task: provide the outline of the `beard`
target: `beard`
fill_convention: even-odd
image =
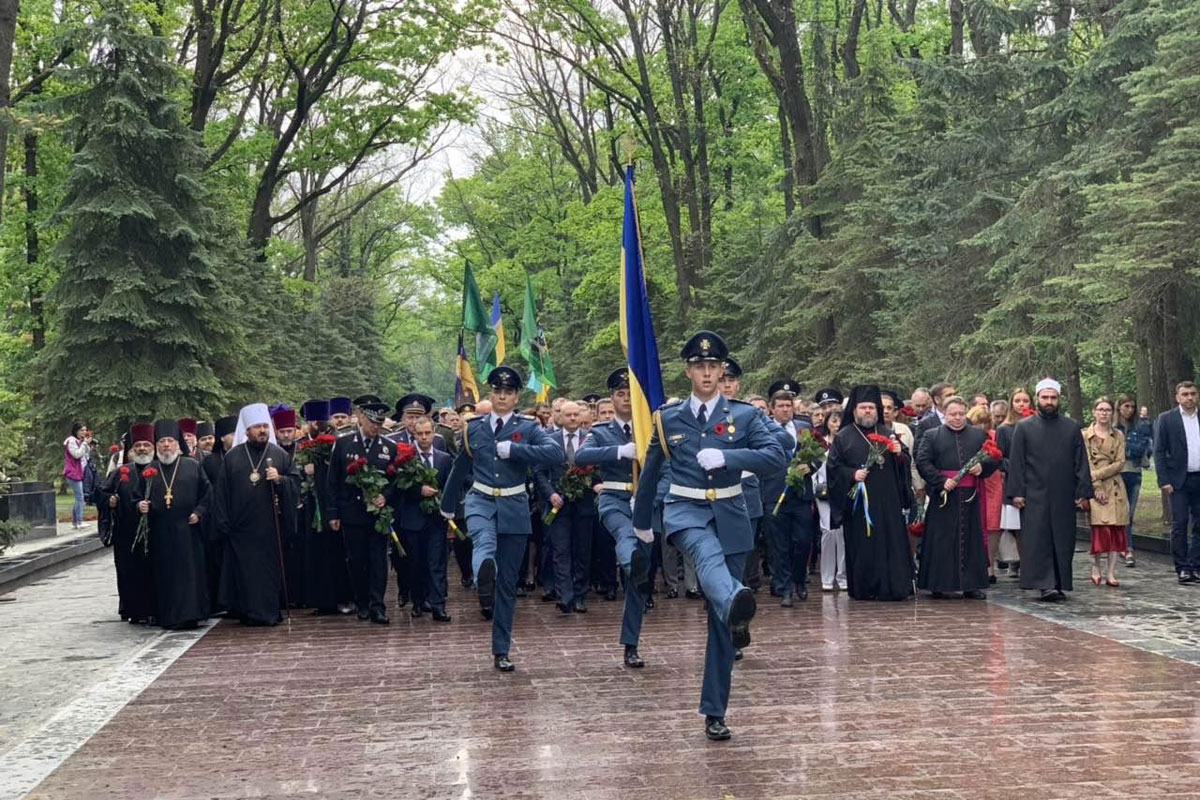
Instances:
[[[179,455],[179,451],[175,451],[175,452],[169,455],[164,455],[160,454],[158,457],[161,463],[167,465],[171,465],[178,459]]]
[[[145,466],[151,463],[154,457],[153,454],[132,454],[131,458],[136,465]]]
[[[877,422],[877,417],[873,414],[869,414],[862,415],[855,414],[855,423],[859,426],[865,428],[872,428],[876,426]]]
[[[1057,406],[1049,407],[1039,404],[1038,411],[1040,416],[1046,419],[1053,419],[1059,415],[1059,407]]]

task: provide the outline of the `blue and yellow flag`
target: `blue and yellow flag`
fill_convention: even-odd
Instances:
[[[503,364],[505,359],[505,337],[502,320],[500,301],[500,296],[498,290],[494,292],[491,310],[490,321],[492,329],[495,331],[497,338],[495,349],[495,365]]]
[[[456,375],[454,400],[456,409],[465,403],[477,404],[479,397],[479,391],[464,344],[463,332],[459,331],[458,346],[455,362],[455,371]]]
[[[640,233],[640,227],[634,194],[634,168],[629,164],[626,168],[624,217],[620,281],[620,340],[628,363],[636,448],[639,462],[643,462],[652,436],[652,414],[665,400],[658,350],[646,287]]]

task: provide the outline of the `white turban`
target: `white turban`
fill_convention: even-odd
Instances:
[[[1061,394],[1061,384],[1052,378],[1047,377],[1041,380],[1036,386],[1035,391],[1035,395],[1040,393],[1045,390],[1052,390],[1057,393]]]
[[[265,403],[255,403],[243,407],[239,413],[235,434],[234,445],[236,446],[246,442],[247,438],[246,432],[249,427],[260,424],[268,424],[269,440],[273,445],[277,443],[268,407]]]

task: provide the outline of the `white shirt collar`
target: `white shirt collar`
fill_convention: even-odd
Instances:
[[[505,417],[500,417],[493,411],[489,416],[489,423],[492,430],[494,431],[496,426],[496,422],[498,419],[502,420],[505,425],[516,412],[510,412]]]
[[[705,406],[705,412],[706,420],[711,420],[715,411],[717,405],[721,397],[719,393],[707,401],[702,401],[693,393],[689,399],[690,408],[694,416],[699,417],[699,413],[701,406]]]
[[[1180,405],[1178,407],[1182,416],[1191,418],[1195,418],[1198,413],[1200,413],[1200,408],[1190,414]]]

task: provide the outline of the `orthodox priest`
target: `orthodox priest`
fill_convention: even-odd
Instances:
[[[905,511],[913,502],[909,473],[909,454],[892,430],[882,423],[882,401],[879,387],[861,384],[851,391],[846,408],[853,420],[839,431],[829,451],[827,469],[831,508],[831,528],[842,526],[844,530],[848,592],[852,598],[862,600],[905,600],[913,595],[913,564],[908,538]]]
[[[328,455],[322,458],[310,456],[303,467],[307,492],[303,498],[300,536],[304,549],[304,605],[314,608],[313,615],[333,614],[348,606],[353,595],[351,589],[342,532],[329,528],[328,512],[331,506],[328,485]],[[304,403],[302,409],[307,431],[297,447],[313,448],[312,453],[329,451],[332,447],[333,435],[326,432],[329,421],[329,401],[312,399]]]
[[[233,447],[225,456],[215,490],[214,511],[218,535],[224,540],[226,548],[221,578],[220,595],[222,604],[246,625],[276,625],[282,620],[280,609],[285,607],[283,566],[284,534],[295,529],[295,513],[299,488],[299,476],[289,455],[276,444],[267,405],[258,403],[244,407],[240,412]]]
[[[144,496],[138,505],[139,512],[149,516],[149,549],[155,575],[158,623],[164,628],[178,630],[194,628],[209,616],[209,601],[205,563],[205,545],[201,519],[206,516],[209,496],[209,483],[201,464],[193,458],[181,457],[183,437],[179,422],[172,420],[158,420],[154,429],[157,457],[154,475],[144,481]]]
[[[211,616],[222,612],[226,609],[219,603],[220,578],[224,560],[225,542],[218,534],[215,518],[215,495],[210,494],[208,505],[209,513],[202,521],[205,530],[207,586],[210,603]],[[237,424],[237,416],[228,416],[217,419],[213,427],[214,442],[211,451],[202,459],[202,466],[210,486],[210,492],[215,492],[225,455],[232,447]]]
[[[154,574],[148,552],[140,546],[133,547],[139,516],[137,505],[142,498],[142,471],[153,462],[155,452],[153,423],[134,423],[128,434],[129,448],[122,455],[115,469],[107,475],[101,489],[102,496],[106,498],[113,520],[112,544],[116,570],[120,617],[134,624],[150,624],[156,615],[155,602]]]
[[[1084,507],[1093,494],[1088,456],[1079,422],[1059,415],[1061,384],[1047,377],[1036,386],[1037,414],[1019,422],[1013,434],[1005,490],[1008,503],[1021,510],[1021,589],[1039,589],[1042,601],[1064,601],[1066,591],[1072,591],[1072,560],[1076,538],[1075,509]]]
[[[966,599],[985,599],[984,589],[988,584],[988,562],[982,510],[986,507],[983,479],[997,470],[999,462],[990,458],[974,466],[959,480],[958,473],[984,446],[988,439],[986,432],[968,424],[966,401],[955,395],[943,404],[944,424],[927,432],[919,441],[916,461],[917,467],[930,496],[917,588],[931,592],[934,599],[960,594]]]

